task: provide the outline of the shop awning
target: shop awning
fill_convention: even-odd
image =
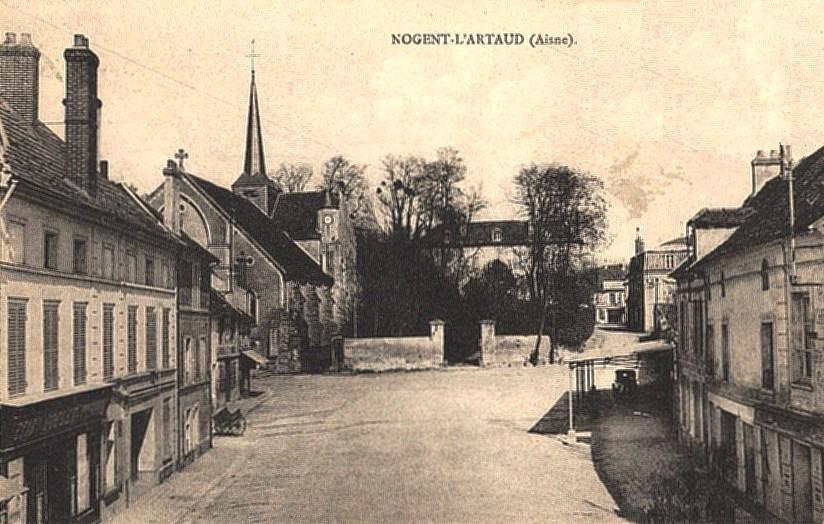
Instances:
[[[255,350],[245,350],[241,352],[243,356],[249,359],[259,366],[264,366],[268,364],[268,360],[262,355]]]

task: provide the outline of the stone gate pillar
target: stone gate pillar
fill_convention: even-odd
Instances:
[[[486,367],[494,364],[495,358],[496,340],[495,342],[496,330],[496,325],[494,320],[480,320],[480,348],[479,365],[482,367]]]
[[[430,340],[432,344],[433,355],[432,356],[432,365],[442,366],[445,365],[445,347],[444,342],[445,321],[438,319],[430,321]]]

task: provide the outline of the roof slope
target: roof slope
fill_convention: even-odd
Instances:
[[[748,207],[741,207],[739,208],[703,208],[690,220],[690,224],[700,228],[729,228],[741,226],[754,211]]]
[[[33,126],[23,121],[4,103],[0,102],[0,130],[8,142],[5,152],[5,159],[14,177],[22,184],[47,193],[54,197],[92,210],[121,224],[176,243],[180,242],[169,230],[162,226],[155,216],[142,207],[121,184],[98,177],[96,196],[92,197],[85,191],[66,179],[66,147],[64,142],[42,123],[38,122]]]
[[[336,194],[330,193],[332,202],[327,202],[327,191],[320,190],[309,192],[298,192],[280,193],[277,198],[272,215],[273,220],[295,240],[301,240],[320,239],[320,233],[317,229],[317,215],[319,210],[330,204],[333,208],[337,208],[340,200]]]
[[[209,196],[251,237],[276,261],[281,264],[286,272],[286,278],[290,280],[305,281],[323,285],[331,285],[333,281],[332,277],[323,272],[317,263],[306,253],[272,220],[265,215],[252,203],[228,190],[189,173],[184,173],[187,177]]]
[[[696,263],[695,267],[726,254],[781,238],[789,233],[788,182],[780,177],[774,177],[767,182],[757,194],[747,198],[742,207],[751,208],[752,212],[728,239]],[[800,161],[793,171],[794,183],[795,231],[802,232],[824,215],[824,146]]]

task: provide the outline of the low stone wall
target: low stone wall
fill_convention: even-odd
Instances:
[[[398,337],[345,339],[344,344],[344,367],[356,371],[379,371],[428,369],[442,367],[444,359],[444,322],[435,320],[430,323],[430,337]]]
[[[481,339],[480,344],[481,348],[480,361],[482,367],[521,367],[528,364],[529,356],[535,346],[537,335],[496,335],[494,321],[481,321]],[[538,364],[547,363],[550,346],[550,337],[545,335],[540,340]]]

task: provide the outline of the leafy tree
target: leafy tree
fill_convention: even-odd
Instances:
[[[375,225],[374,211],[368,192],[368,185],[365,175],[366,166],[354,164],[340,154],[329,159],[322,167],[320,188],[338,191],[347,204],[356,229],[372,229]]]
[[[541,338],[546,328],[547,317],[550,317],[551,343],[548,361],[553,362],[559,334],[559,313],[571,313],[570,308],[579,309],[569,299],[577,287],[571,276],[581,267],[584,254],[601,243],[605,239],[607,205],[603,197],[603,182],[593,175],[560,164],[532,164],[522,168],[516,178],[516,201],[527,220],[530,233],[530,243],[521,257],[522,267],[527,276],[529,295],[538,335],[531,359],[537,362]]]
[[[300,192],[305,190],[314,173],[312,167],[307,164],[295,164],[283,162],[270,177],[286,192]]]

